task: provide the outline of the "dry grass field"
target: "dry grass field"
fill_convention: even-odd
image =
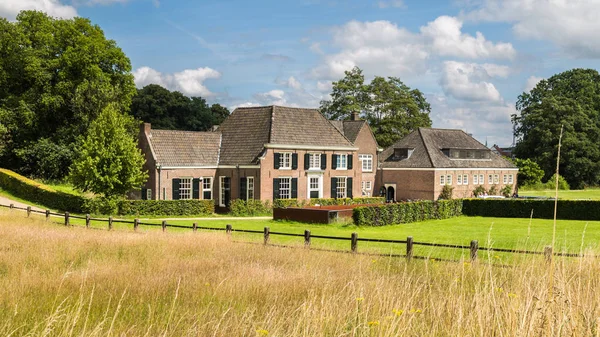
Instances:
[[[485,261],[495,259],[481,255],[478,263],[448,263],[417,260],[407,263],[404,259],[322,252],[230,242],[222,233],[146,232],[90,230],[65,227],[0,211],[0,335],[5,336],[600,336],[600,265],[598,259],[556,259],[552,296],[548,291],[550,267],[541,257],[524,256],[509,267],[493,266]]]

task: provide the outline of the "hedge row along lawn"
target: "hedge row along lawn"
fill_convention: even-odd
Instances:
[[[585,199],[600,200],[600,188],[589,188],[591,189],[579,190],[559,190],[558,195],[560,199]],[[555,194],[555,190],[544,190],[534,191],[536,190],[529,191],[523,190],[519,190],[519,196],[532,196],[547,197],[554,198]]]

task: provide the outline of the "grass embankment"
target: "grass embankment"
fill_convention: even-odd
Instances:
[[[560,199],[585,199],[600,200],[600,189],[586,189],[584,190],[559,190],[558,195]],[[555,198],[555,190],[519,190],[519,196],[533,196],[546,197]]]
[[[451,263],[415,261],[409,264],[402,259],[384,258],[230,243],[221,233],[173,233],[166,235],[156,232],[103,231],[61,227],[4,213],[0,220],[0,335],[103,336],[107,335],[150,336],[437,336],[597,335],[600,321],[600,267],[595,259],[559,259],[556,265],[553,298],[548,295],[548,267],[540,257],[524,257],[520,263],[508,268],[497,268],[487,264]]]

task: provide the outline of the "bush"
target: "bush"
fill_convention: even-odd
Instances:
[[[353,210],[353,219],[355,224],[359,226],[382,226],[403,223],[407,223],[433,219],[445,219],[462,215],[462,200],[457,200],[423,201],[388,204],[377,206],[358,207]]]
[[[570,187],[568,183],[564,178],[563,176],[559,175],[558,178],[558,189],[561,190],[570,190]],[[546,190],[547,189],[554,190],[556,189],[556,174],[554,174],[544,185]]]
[[[251,199],[253,200],[246,200],[236,199],[231,201],[229,206],[231,215],[236,216],[249,216],[268,215],[272,215],[272,207],[269,201],[262,202],[261,200]]]
[[[488,195],[493,196],[493,195],[497,195],[498,194],[498,190],[496,185],[492,185],[489,189],[488,191]]]
[[[317,205],[327,206],[334,205],[347,205],[366,204],[364,205],[373,204],[385,204],[385,197],[359,197],[357,198],[319,198],[307,200],[289,199],[276,199],[273,204],[273,208],[296,207],[303,207]]]
[[[204,216],[214,214],[214,200],[128,200],[121,198],[109,198],[99,197],[88,201],[85,205],[85,212],[92,214],[103,215],[116,215],[171,216]]]
[[[513,185],[505,185],[501,190],[501,194],[505,197],[507,198],[512,196]]]
[[[478,185],[473,191],[473,196],[476,197],[483,195],[486,193],[486,190],[483,185]]]
[[[453,189],[454,189],[452,186],[448,185],[444,185],[438,199],[443,200],[450,200],[452,199]]]
[[[45,206],[52,209],[56,209],[60,211],[67,211],[77,213],[81,213],[86,199],[84,197],[55,190],[50,187],[40,183],[36,182],[7,169],[0,169],[0,187],[6,190],[12,194],[20,198]]]
[[[463,214],[469,216],[497,217],[520,218],[529,218],[533,209],[533,218],[552,219],[554,212],[554,199],[539,200],[531,199],[463,199]],[[557,218],[568,220],[600,220],[600,200],[558,200],[557,211]]]

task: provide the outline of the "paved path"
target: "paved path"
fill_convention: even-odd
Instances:
[[[31,205],[13,200],[0,195],[0,204],[6,205],[15,204],[13,205],[17,207],[21,207],[25,208]],[[45,209],[42,209],[38,207],[32,206],[32,210],[43,211],[45,211]]]

